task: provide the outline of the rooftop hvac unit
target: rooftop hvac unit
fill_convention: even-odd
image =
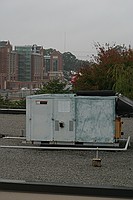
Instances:
[[[89,144],[112,144],[115,142],[116,126],[116,101],[118,97],[113,95],[114,96],[105,95],[107,96],[95,96],[91,95],[89,96],[85,96],[73,94],[44,94],[38,95],[28,96],[26,102],[26,140],[29,141],[36,142],[36,141],[53,144]],[[117,133],[117,138],[121,135]],[[120,128],[119,132],[122,130]]]

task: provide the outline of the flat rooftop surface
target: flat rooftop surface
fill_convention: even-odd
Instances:
[[[131,147],[126,151],[99,151],[99,157],[101,160],[101,167],[92,167],[92,159],[96,157],[96,151],[71,150],[54,150],[22,149],[0,148],[0,179],[19,180],[41,182],[46,183],[69,184],[83,184],[101,186],[109,186],[118,187],[116,186],[125,187],[133,187],[133,147]],[[22,141],[18,140],[0,138],[0,145],[22,145]]]

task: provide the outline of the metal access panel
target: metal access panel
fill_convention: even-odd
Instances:
[[[115,124],[115,97],[84,97],[78,96],[80,97],[76,97],[76,142],[80,142],[97,143],[112,143],[114,142]]]
[[[65,97],[61,96],[63,97],[58,97],[54,99],[54,141],[58,142],[75,142],[75,102],[74,98],[70,98],[69,96],[67,97]]]
[[[34,99],[34,96],[30,98],[27,98],[26,121],[26,139],[32,141],[52,141],[53,139],[53,120],[52,122],[53,114],[53,101],[51,98],[47,98],[47,96],[42,98],[37,97],[37,95]]]

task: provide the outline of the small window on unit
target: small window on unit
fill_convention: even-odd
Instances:
[[[40,101],[40,104],[47,104],[47,101]]]
[[[36,104],[38,105],[42,104],[40,105],[46,105],[47,103],[47,101],[36,101]]]

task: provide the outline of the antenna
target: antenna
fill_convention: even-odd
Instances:
[[[64,53],[66,50],[66,32],[64,32]]]

